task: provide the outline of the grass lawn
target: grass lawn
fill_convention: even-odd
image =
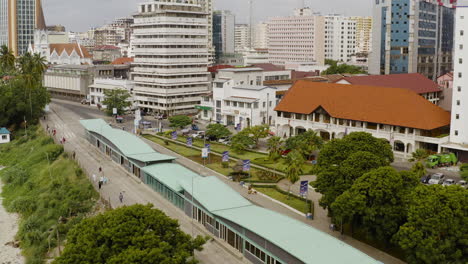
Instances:
[[[254,187],[254,189],[272,198],[290,206],[295,209],[301,212],[306,213],[307,213],[309,208],[310,208],[310,204],[308,203],[306,208],[306,206],[305,202],[293,196],[289,196],[278,191],[274,188],[270,188]]]
[[[229,146],[213,142],[206,142],[209,143],[212,151],[221,154],[226,151],[229,151],[231,157],[244,160],[249,159],[253,163],[257,165],[282,172],[286,172],[286,161],[283,157],[276,161],[270,161],[267,154],[250,151],[246,151],[241,154],[236,153],[230,150]],[[310,174],[313,169],[313,165],[308,163],[303,165],[303,171],[304,175]],[[205,147],[204,146],[204,141],[200,139],[193,139],[193,146],[201,148]],[[154,136],[148,137],[150,135],[143,135],[147,138],[159,144],[165,143],[159,138]],[[187,138],[183,136],[179,136],[177,140],[185,145]]]
[[[205,164],[205,166],[223,175],[228,176],[233,171],[232,167],[236,166],[236,162],[232,161],[229,162],[229,168],[223,168],[221,161],[221,157],[214,155],[210,155],[210,158],[204,161],[201,157],[201,151],[182,145],[177,144],[169,141],[169,145],[166,145],[163,140],[157,137],[150,135],[144,135],[144,137],[160,145],[194,161],[200,164]],[[263,170],[252,167],[250,172],[252,176],[247,180],[257,182],[265,182],[265,180],[261,179],[264,173],[268,173]],[[266,182],[270,182],[267,179]],[[276,177],[280,177],[279,175]]]

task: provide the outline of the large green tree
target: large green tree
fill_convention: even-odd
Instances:
[[[314,151],[321,149],[324,143],[323,139],[313,130],[309,130],[305,132],[287,139],[285,144],[287,149],[294,150],[294,149],[298,150],[308,159],[310,159]]]
[[[333,213],[334,221],[339,224],[351,224],[353,230],[357,227],[369,237],[375,239],[385,242],[389,241],[399,228],[405,222],[407,214],[406,211],[409,194],[418,184],[418,179],[413,173],[400,173],[390,167],[381,167],[364,174],[355,181],[351,188],[343,193],[333,202],[331,206]]]
[[[324,169],[320,169],[316,181],[312,183],[316,190],[322,194],[319,204],[325,208],[329,208],[332,203],[336,200],[336,198],[352,187],[355,181],[364,174],[374,169],[385,166],[389,164],[384,158],[380,157],[373,153],[365,151],[358,151],[353,153],[352,153],[343,161],[338,165],[327,167]]]
[[[260,139],[265,138],[269,135],[269,126],[267,125],[258,125],[260,126],[255,126],[244,129],[246,134],[247,132],[249,135],[254,141],[255,148],[259,147],[258,146],[258,143]]]
[[[69,233],[63,254],[53,263],[62,264],[89,263],[107,263],[111,264],[124,263],[137,263],[141,264],[150,263],[166,263],[170,264],[187,263],[195,263],[191,259],[194,250],[201,250],[206,240],[200,236],[194,239],[180,230],[178,222],[168,217],[160,210],[152,209],[153,205],[134,205],[113,210],[84,220],[73,228]]]
[[[360,74],[367,73],[360,67],[346,64],[342,63],[340,64],[339,65],[337,61],[330,60],[326,60],[326,65],[330,65],[328,69],[322,72],[322,75],[337,74],[346,74],[344,73],[351,74]]]
[[[241,131],[241,132],[233,136],[231,140],[231,144],[230,149],[239,154],[243,153],[246,150],[255,144],[255,142],[245,131]]]
[[[207,126],[206,135],[206,136],[211,137],[213,137],[217,139],[230,136],[232,133],[224,125],[215,123],[217,124],[211,124]]]
[[[129,92],[127,90],[123,89],[116,89],[114,90],[105,90],[104,92],[105,98],[102,102],[103,105],[106,105],[106,114],[110,116],[113,115],[113,109],[115,108],[117,109],[117,113],[118,115],[122,115],[125,111],[125,110],[131,106],[131,102],[128,100],[131,96]]]
[[[401,226],[398,232],[394,237],[394,241],[400,245],[407,253],[407,261],[410,263],[426,263],[430,264],[443,263],[465,263],[468,259],[468,191],[458,186],[451,186],[445,187],[438,185],[425,186],[421,185],[414,190],[411,196],[408,212],[408,220],[405,224]]]
[[[183,115],[176,115],[178,116],[173,116],[169,117],[170,127],[174,128],[178,128],[182,129],[191,124],[192,124],[192,120],[189,116]]]
[[[333,139],[322,147],[318,157],[318,171],[317,180],[312,184],[322,195],[319,204],[325,208],[329,208],[336,198],[351,187],[356,179],[373,169],[389,165],[394,159],[391,147],[386,140],[374,138],[371,134],[363,132],[354,132],[341,139]],[[332,211],[328,212],[333,215]]]
[[[38,54],[34,55],[27,53],[15,60],[11,52],[3,46],[0,51],[0,63],[2,67],[1,71],[7,70],[6,74],[12,77],[8,80],[0,83],[0,126],[7,126],[16,125],[22,123],[26,120],[28,124],[33,124],[37,122],[38,118],[43,115],[43,110],[50,101],[50,96],[46,89],[42,84],[43,75],[46,68],[45,59]]]
[[[326,168],[332,166],[338,166],[352,154],[358,151],[364,151],[372,153],[389,163],[393,162],[394,156],[390,145],[386,140],[373,137],[370,133],[362,132],[353,132],[341,139],[334,139],[323,146],[318,157],[318,165],[323,168]]]

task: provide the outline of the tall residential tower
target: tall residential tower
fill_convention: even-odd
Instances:
[[[223,11],[215,11],[213,14],[213,42],[215,49],[215,55],[217,60],[224,54],[230,54],[234,53],[235,49],[235,18],[234,14],[229,11]]]
[[[420,73],[433,80],[440,76],[452,70],[454,17],[453,0],[374,0],[373,35],[372,51],[369,68],[371,74]]]
[[[201,103],[201,95],[208,92],[210,81],[207,69],[209,56],[208,33],[208,15],[198,3],[181,3],[177,0],[156,0],[150,2],[146,2],[139,5],[138,12],[134,17],[133,36],[134,53],[135,57],[133,65],[132,78],[135,82],[135,101],[140,108],[150,111],[171,114],[178,114],[195,112],[194,106]]]
[[[46,28],[44,16],[41,4],[41,0],[23,0],[19,1],[15,0],[0,0],[0,45],[7,45],[12,50],[15,55],[21,55],[27,52],[29,45],[34,41],[34,29],[44,29]]]

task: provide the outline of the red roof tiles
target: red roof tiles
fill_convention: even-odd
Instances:
[[[357,85],[349,85],[330,83],[321,83],[302,80],[296,82],[294,86],[287,92],[284,98],[274,110],[279,111],[306,114],[310,114],[320,107],[324,109],[333,117],[337,118],[391,125],[427,130],[431,130],[450,125],[451,118],[449,113],[413,92],[404,89]]]
[[[413,73],[409,74],[401,74],[379,75],[360,76],[346,77],[341,78],[341,80],[345,80],[351,84],[360,85],[364,85],[386,87],[390,87],[403,88],[415,92],[419,94],[424,94],[434,92],[440,92],[440,90],[435,82],[418,73]],[[338,82],[338,80],[334,82]]]
[[[110,64],[115,65],[124,65],[129,64],[133,62],[134,62],[134,58],[132,57],[122,57],[120,58],[119,58],[115,60]]]

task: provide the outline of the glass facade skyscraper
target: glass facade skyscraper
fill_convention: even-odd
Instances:
[[[373,44],[374,48],[370,63],[370,74],[420,73],[433,80],[451,70],[452,66],[454,15],[454,9],[450,0],[374,0],[374,21]]]
[[[6,44],[13,51],[15,55],[19,55],[23,54],[27,51],[29,44],[33,43],[34,37],[34,29],[45,29],[45,22],[40,0],[0,0],[0,45]]]

